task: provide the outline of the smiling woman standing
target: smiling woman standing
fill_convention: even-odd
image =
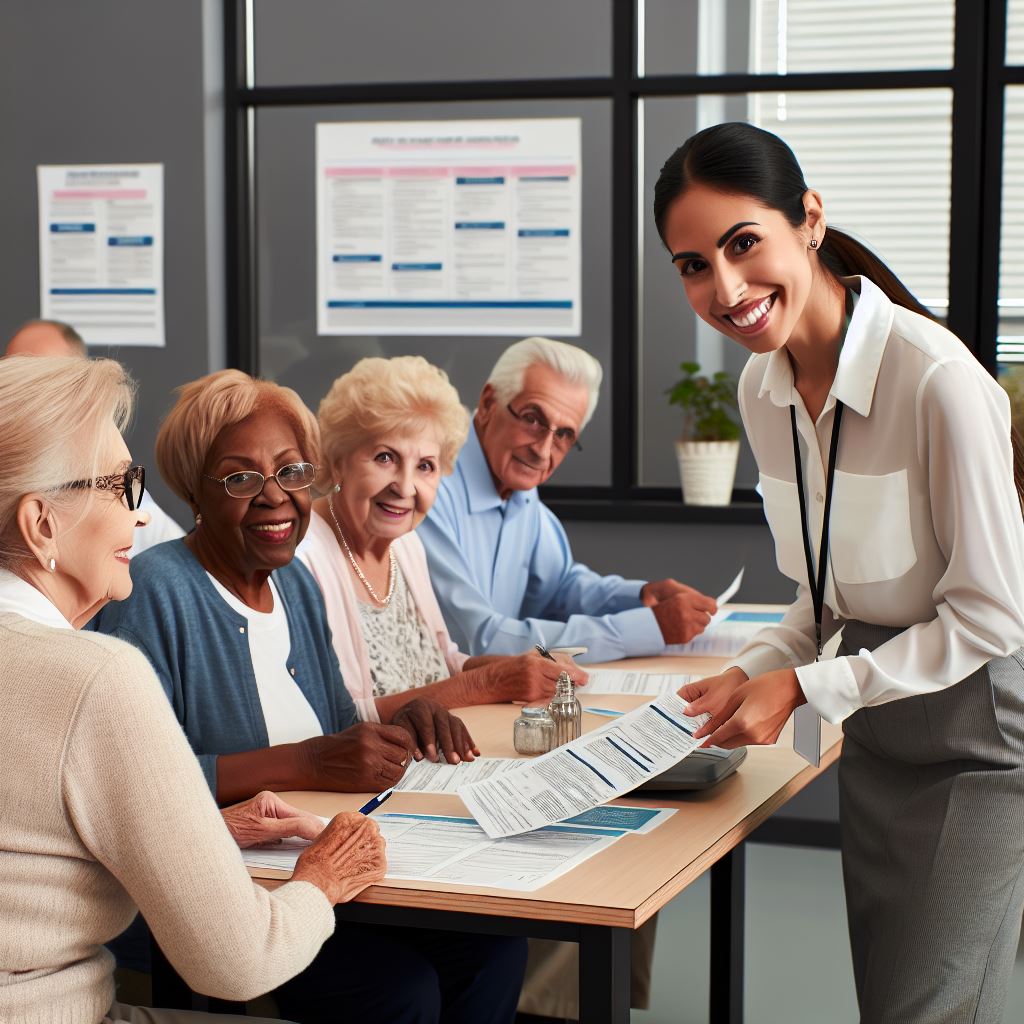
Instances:
[[[760,473],[760,488],[781,571],[798,585],[797,598],[780,625],[760,633],[722,674],[682,688],[692,713],[709,712],[712,720],[696,734],[724,747],[773,742],[792,712],[804,704],[845,730],[839,778],[843,862],[855,981],[864,1022],[995,1022],[1000,1019],[1024,908],[1024,532],[1014,468],[1007,397],[961,342],[931,317],[884,264],[859,242],[826,224],[823,198],[807,186],[792,151],[780,139],[746,123],[716,125],[695,135],[667,160],[655,188],[654,219],[696,314],[752,353],[740,381],[740,407]],[[820,662],[821,644],[843,627],[839,657]]]

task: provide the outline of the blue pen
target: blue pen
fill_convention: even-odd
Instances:
[[[359,809],[359,814],[369,815],[387,800],[394,792],[394,788],[390,788],[374,797]]]

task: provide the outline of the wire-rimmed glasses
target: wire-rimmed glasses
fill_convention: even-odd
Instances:
[[[229,495],[238,498],[253,498],[262,492],[267,479],[261,472],[249,470],[232,473],[222,478],[216,478],[204,473],[205,478],[222,484]],[[310,487],[315,481],[316,467],[309,462],[299,462],[285,465],[278,469],[273,475],[281,489],[287,492],[297,491]]]

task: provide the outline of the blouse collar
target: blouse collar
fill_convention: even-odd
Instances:
[[[39,624],[55,628],[68,629],[74,628],[50,600],[37,588],[8,570],[0,569],[0,613],[14,613]]]

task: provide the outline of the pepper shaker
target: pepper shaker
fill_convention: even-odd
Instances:
[[[575,695],[573,682],[568,673],[563,671],[558,676],[555,695],[548,709],[550,716],[554,723],[554,740],[552,748],[566,744],[580,737],[582,729],[582,708]]]

